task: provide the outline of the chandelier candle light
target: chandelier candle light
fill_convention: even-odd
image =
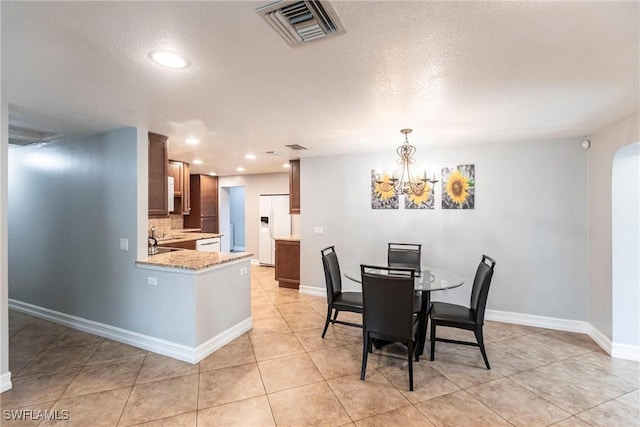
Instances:
[[[403,144],[396,149],[399,158],[397,163],[402,165],[402,172],[399,178],[396,178],[394,172],[391,180],[398,193],[409,195],[421,195],[424,191],[427,183],[435,184],[439,181],[435,179],[435,173],[432,179],[427,178],[425,170],[423,173],[423,177],[415,176],[411,174],[411,165],[415,163],[414,155],[416,151],[416,147],[410,144],[408,140],[408,134],[412,132],[412,129],[402,129],[400,132],[405,135],[405,140]]]

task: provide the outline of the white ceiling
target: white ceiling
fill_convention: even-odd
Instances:
[[[193,172],[232,175],[240,164],[250,173],[279,172],[285,159],[300,157],[283,145],[297,143],[310,148],[302,156],[394,149],[402,142],[401,127],[414,128],[409,140],[420,149],[431,144],[462,144],[581,137],[638,111],[640,87],[639,2],[331,2],[347,34],[295,48],[289,47],[254,10],[268,2],[2,2],[2,97],[10,103],[10,123],[74,136],[125,126],[143,126],[170,137],[170,157],[188,162],[200,157],[205,164],[193,167]],[[160,49],[171,49],[188,57],[192,66],[183,70],[169,70],[149,61],[148,52]],[[183,142],[191,134],[203,139],[195,149]],[[264,155],[267,150],[282,151],[281,159]],[[250,151],[259,157],[251,162],[243,158]]]

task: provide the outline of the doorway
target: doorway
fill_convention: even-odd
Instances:
[[[220,232],[223,236],[221,243],[221,250],[224,252],[241,252],[245,251],[245,186],[235,186],[233,187],[221,187],[219,212],[220,218]]]

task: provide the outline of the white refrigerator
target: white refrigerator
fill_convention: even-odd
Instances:
[[[269,265],[274,265],[275,261],[275,238],[282,237],[286,237],[291,235],[291,216],[289,213],[289,194],[276,194],[274,195],[260,195],[259,214],[259,252],[258,256],[260,264]]]

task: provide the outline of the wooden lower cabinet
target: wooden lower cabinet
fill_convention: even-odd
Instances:
[[[275,240],[275,279],[279,282],[279,286],[282,287],[298,289],[300,282],[300,242],[292,240]]]
[[[167,243],[165,244],[161,243],[160,246],[170,247],[174,248],[189,249],[196,250],[196,240],[191,240],[193,241],[179,242]]]

